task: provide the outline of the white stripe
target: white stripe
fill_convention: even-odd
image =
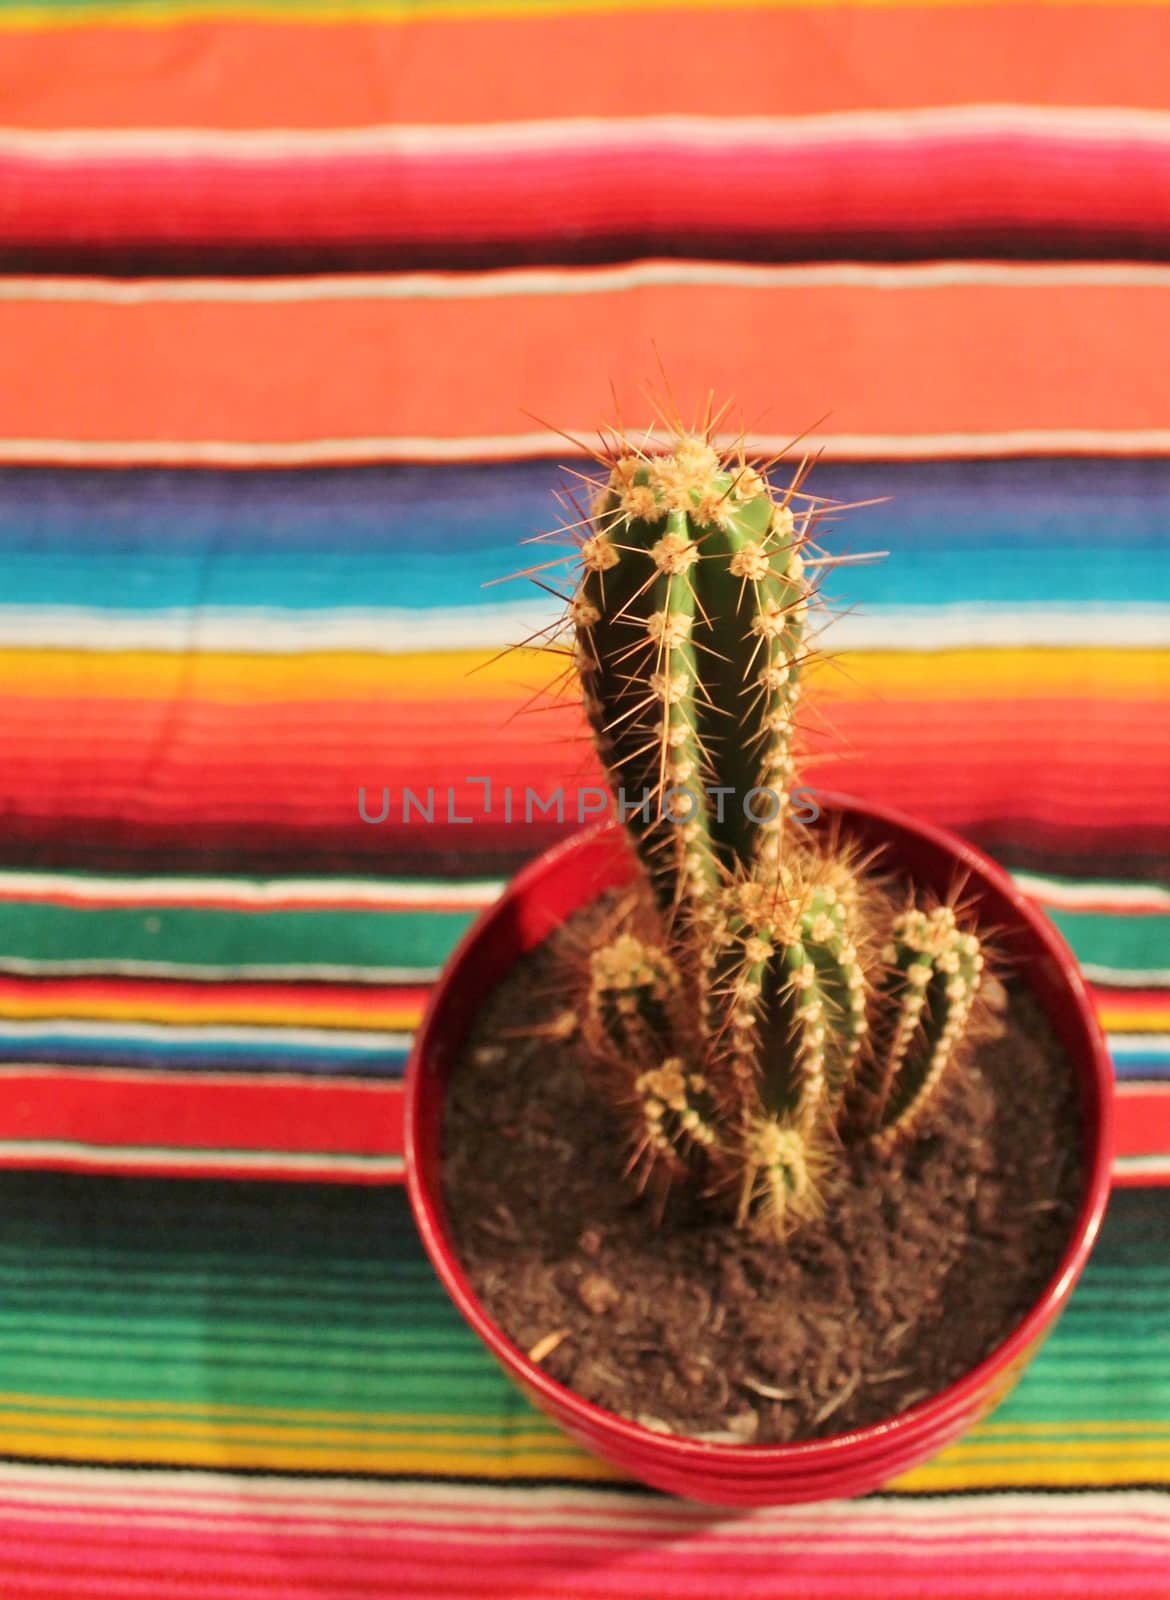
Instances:
[[[333,652],[383,655],[507,647],[547,628],[559,615],[545,600],[529,600],[458,607],[361,609],[333,608],[323,613],[274,608],[177,608],[145,612],[118,612],[75,606],[28,607],[0,605],[0,647],[116,651],[220,652],[269,655]],[[1170,639],[1170,611],[1167,607],[1167,635]]]
[[[1117,968],[1081,960],[1080,964],[1082,972],[1091,983],[1115,987],[1146,988],[1170,987],[1170,969]]]
[[[852,612],[833,620],[828,642],[832,650],[941,651],[972,648],[1086,647],[1153,649],[1170,646],[1170,606],[1126,602],[1103,604],[1092,602],[1070,606],[1042,603],[999,604],[968,602],[926,606],[874,606],[860,614]]]
[[[1150,1178],[1159,1176],[1170,1177],[1170,1154],[1158,1155],[1120,1156],[1114,1158],[1113,1169],[1116,1176],[1130,1175]]]
[[[50,1467],[0,1462],[0,1488],[5,1500],[28,1497],[33,1504],[51,1494],[70,1494],[79,1504],[166,1507],[180,1513],[194,1504],[221,1511],[225,1516],[267,1508],[274,1512],[361,1521],[399,1510],[413,1518],[520,1529],[559,1523],[598,1527],[616,1510],[622,1527],[662,1534],[693,1532],[737,1540],[742,1530],[795,1538],[888,1533],[892,1525],[909,1537],[1014,1535],[1024,1543],[1032,1529],[1068,1531],[1071,1519],[1085,1536],[1161,1531],[1169,1535],[1166,1493],[1147,1489],[1090,1490],[1065,1499],[1041,1492],[1008,1491],[935,1500],[875,1495],[860,1503],[825,1502],[818,1505],[764,1508],[715,1519],[707,1508],[681,1500],[634,1497],[618,1488],[472,1485],[293,1478],[233,1479],[207,1471],[130,1470],[105,1467],[75,1467],[63,1462]],[[1084,1434],[1087,1450],[1097,1434]]]
[[[1117,263],[1059,263],[933,262],[901,265],[831,264],[802,266],[760,265],[652,258],[626,264],[595,267],[508,268],[488,272],[322,275],[286,278],[183,278],[119,280],[90,277],[0,277],[0,302],[81,303],[125,307],[162,303],[295,304],[354,301],[445,301],[625,294],[656,287],[722,288],[800,293],[847,288],[910,292],[972,286],[1038,289],[1081,287],[1170,289],[1170,266]],[[739,443],[739,435],[728,436],[728,444]],[[591,427],[580,436],[592,437]]]
[[[169,440],[147,439],[117,441],[13,437],[0,440],[0,462],[84,466],[181,465],[269,467],[376,462],[466,462],[529,458],[556,458],[565,455],[564,444],[551,431],[467,437],[401,436],[343,436],[294,441]],[[750,435],[745,442],[747,450],[768,456],[799,457],[803,451],[822,450],[837,457],[859,460],[1082,454],[1117,456],[1170,454],[1170,428],[1120,429],[1036,429],[966,433],[870,434],[814,433],[802,436],[800,446],[792,446],[791,435]],[[567,431],[587,438],[590,429],[583,425]]]
[[[30,898],[63,894],[82,901],[122,901],[133,906],[192,905],[225,899],[262,910],[279,910],[285,902],[306,901],[321,909],[355,900],[370,908],[389,909],[437,904],[487,906],[497,898],[504,885],[498,879],[450,883],[427,880],[320,879],[291,877],[258,881],[239,878],[218,878],[85,876],[66,873],[0,871],[0,897],[8,893]]]
[[[434,982],[439,974],[439,967],[409,967],[315,963],[256,963],[200,964],[105,957],[66,959],[34,959],[5,955],[0,957],[0,971],[25,976],[68,976],[99,975],[206,980],[254,979],[307,981],[326,980],[339,982],[378,983],[401,985],[426,985]]]
[[[1120,1061],[1129,1058],[1150,1057],[1170,1059],[1170,1034],[1111,1033],[1106,1035],[1107,1044],[1112,1054]]]
[[[1027,872],[1013,872],[1012,876],[1019,887],[1032,897],[1046,905],[1069,910],[1104,908],[1138,912],[1170,912],[1170,890],[1154,885],[1088,880],[1076,882],[1062,881]]]
[[[536,635],[545,638],[562,613],[545,599],[455,607],[362,609],[334,608],[322,613],[272,608],[169,609],[142,613],[53,606],[0,606],[0,648],[85,650],[100,653],[141,650],[184,653],[194,650],[255,655],[291,655],[317,653],[393,655],[508,648]],[[832,618],[831,646],[835,650],[935,651],[972,648],[1085,647],[1091,633],[1092,644],[1111,649],[1156,649],[1170,646],[1170,606],[1127,602],[1073,606],[1043,603],[998,604],[972,602],[933,606],[878,606]]]
[[[411,1527],[400,1521],[389,1535],[383,1511],[356,1515],[315,1517],[298,1511],[295,1529],[278,1530],[286,1561],[293,1558],[297,1537],[327,1534],[344,1525],[348,1537],[379,1545],[408,1542],[433,1548],[440,1529],[444,1550],[454,1550],[461,1542],[471,1545],[482,1562],[485,1532],[495,1552],[504,1560],[551,1533],[569,1549],[610,1552],[613,1558],[645,1548],[647,1533],[622,1518],[607,1522],[573,1522],[553,1514],[546,1518],[517,1517],[509,1523],[495,1509],[489,1513],[452,1515],[410,1510]],[[843,1556],[922,1561],[942,1554],[955,1533],[916,1530],[908,1543],[901,1529],[888,1523],[882,1528],[844,1525],[833,1530],[833,1552]],[[782,1536],[740,1518],[723,1525],[713,1519],[689,1532],[695,1557],[710,1560],[725,1547],[729,1557],[782,1551]],[[1044,1529],[1011,1527],[998,1534],[982,1528],[977,1534],[980,1551],[1013,1559],[1023,1550],[1032,1557],[1068,1556],[1070,1537],[1068,1521]],[[167,1513],[139,1503],[121,1506],[122,1520],[160,1531],[209,1531],[210,1515],[175,1510]],[[1125,1524],[1125,1548],[1129,1555],[1149,1559],[1170,1552],[1170,1530],[1150,1519],[1154,1526]],[[93,1509],[53,1506],[53,1519],[75,1528],[102,1527],[111,1520],[112,1508]],[[237,1511],[226,1521],[233,1537],[273,1535],[271,1516],[246,1516]],[[1083,1545],[1095,1536],[1118,1536],[1117,1523],[1085,1527],[1078,1516],[1075,1539]],[[802,1551],[804,1571],[817,1573],[818,1560]],[[44,1513],[28,1501],[34,1522],[43,1523]],[[212,1515],[218,1532],[225,1519]]]
[[[373,1053],[402,1052],[409,1049],[413,1035],[406,1032],[374,1031],[273,1027],[233,1027],[217,1025],[198,1026],[75,1020],[71,1019],[30,1021],[2,1019],[0,1023],[0,1041],[25,1042],[47,1036],[93,1043],[131,1041],[164,1045],[195,1044],[211,1048],[217,1045],[252,1045],[275,1049],[286,1046],[352,1050]]]
[[[622,1515],[609,1519],[594,1513],[530,1510],[526,1503],[514,1506],[511,1517],[499,1502],[473,1508],[420,1506],[391,1501],[400,1516],[423,1526],[407,1528],[397,1523],[392,1537],[434,1541],[436,1530],[445,1529],[453,1542],[463,1534],[480,1541],[485,1530],[497,1534],[496,1545],[517,1547],[551,1531],[577,1544],[600,1544],[617,1550],[656,1534],[685,1533],[708,1556],[712,1545],[728,1546],[730,1553],[767,1550],[767,1542],[806,1538],[811,1529],[773,1521],[760,1513],[721,1520],[708,1518],[690,1525],[673,1518]],[[208,1517],[223,1521],[232,1534],[272,1531],[272,1519],[296,1519],[298,1530],[308,1534],[345,1526],[358,1536],[384,1540],[387,1536],[387,1503],[352,1506],[343,1502],[318,1508],[302,1500],[284,1506],[253,1495],[226,1498],[218,1504],[150,1495],[128,1499],[124,1493],[93,1498],[93,1509],[76,1504],[53,1513],[83,1524],[121,1513],[125,1518],[145,1517],[151,1527],[206,1528]],[[887,1505],[881,1520],[857,1519],[834,1526],[832,1536],[834,1552],[911,1553],[902,1542],[907,1536],[919,1555],[933,1552],[944,1539],[975,1540],[1001,1552],[1056,1553],[1068,1549],[1070,1511],[1054,1512],[1047,1523],[1030,1516],[1026,1525],[977,1526],[953,1517],[946,1524],[901,1528],[901,1502],[895,1512]],[[1086,1543],[1095,1537],[1125,1535],[1127,1550],[1161,1551],[1170,1546],[1170,1531],[1163,1506],[1161,1516],[1084,1517],[1077,1497],[1076,1540]],[[43,1488],[4,1490],[4,1503],[28,1507],[43,1517]],[[1133,1438],[1134,1452],[1140,1452],[1142,1440]]]
[[[70,1160],[86,1166],[103,1167],[113,1162],[129,1168],[164,1166],[177,1172],[232,1167],[258,1172],[292,1170],[307,1174],[326,1172],[396,1178],[405,1170],[402,1156],[362,1156],[223,1150],[176,1149],[160,1147],[90,1144],[68,1141],[0,1141],[0,1168],[9,1160]]]
[[[318,963],[261,963],[201,964],[102,957],[84,958],[28,958],[5,955],[0,956],[0,972],[31,976],[108,975],[126,977],[189,978],[199,980],[257,979],[426,985],[436,981],[441,968]],[[1083,961],[1080,968],[1091,983],[1118,988],[1170,988],[1170,969],[1119,968]]]
[[[559,151],[600,153],[667,146],[691,154],[705,150],[735,151],[744,146],[799,151],[828,142],[864,141],[904,146],[918,139],[1021,138],[1043,141],[1138,142],[1157,145],[1170,141],[1170,114],[1160,110],[1119,107],[1045,107],[1028,104],[990,103],[912,108],[835,111],[792,116],[719,116],[696,114],[665,114],[619,118],[581,117],[472,124],[381,124],[321,130],[285,128],[238,130],[204,128],[52,129],[0,128],[0,155],[47,162],[164,159],[184,161],[218,158],[241,163],[354,156],[385,156],[404,160],[488,155],[505,158]]]
[[[1162,1098],[1170,1096],[1170,1082],[1139,1082],[1120,1080],[1116,1083],[1115,1092],[1118,1097],[1145,1101],[1152,1097]]]

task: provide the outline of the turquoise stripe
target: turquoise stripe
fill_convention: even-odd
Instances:
[[[11,468],[0,471],[0,574],[5,605],[73,605],[129,612],[241,606],[307,611],[481,605],[502,598],[481,585],[524,564],[518,542],[557,520],[551,492],[559,473],[551,464],[362,468],[313,473],[67,472]],[[835,464],[818,469],[818,491],[840,502],[888,495],[890,501],[841,518],[833,549],[889,549],[888,560],[831,577],[829,592],[861,607],[933,603],[1170,604],[1170,542],[1166,538],[1170,461],[994,461],[990,462]]]

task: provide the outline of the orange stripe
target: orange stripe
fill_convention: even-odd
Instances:
[[[978,102],[1165,108],[1168,13],[1157,6],[1014,6],[965,8],[728,10],[416,21],[399,24],[218,21],[149,28],[92,25],[6,33],[0,56],[0,103],[10,128],[104,127],[329,128],[392,122],[457,123],[550,117],[687,111],[696,114],[785,114]],[[714,41],[721,59],[745,70],[711,70]],[[746,70],[757,59],[775,61],[773,71]]]
[[[0,775],[0,801],[10,836],[48,823],[95,848],[92,828],[111,818],[138,847],[138,829],[166,829],[176,839],[203,828],[267,828],[277,850],[292,830],[339,830],[362,851],[392,839],[424,853],[503,839],[515,850],[536,837],[522,825],[526,785],[544,797],[558,784],[566,785],[568,818],[579,802],[576,786],[599,782],[577,707],[508,721],[504,702],[480,701],[452,738],[453,717],[433,702],[279,703],[222,707],[209,703],[0,699],[0,745],[10,756]],[[1021,700],[1005,711],[1004,701],[882,701],[834,701],[824,720],[812,711],[807,720],[815,753],[830,743],[837,757],[813,756],[803,774],[812,787],[841,788],[956,827],[996,825],[998,838],[1048,837],[1065,849],[1082,836],[1085,849],[1101,848],[1101,830],[1128,830],[1123,843],[1134,851],[1165,847],[1170,703]],[[498,796],[510,785],[516,798],[516,826],[504,826],[499,808],[487,819],[470,774],[492,775]],[[437,796],[432,825],[402,823],[404,787]],[[394,802],[385,829],[361,823],[357,801],[365,785],[370,813],[379,814],[382,786],[391,788]],[[457,828],[447,817],[470,814],[476,827]]]
[[[432,651],[382,655],[354,652],[250,655],[239,652],[122,651],[0,648],[0,693],[11,699],[77,700],[79,706],[98,699],[248,705],[267,701],[332,707],[328,716],[363,715],[366,701],[405,707],[430,702],[491,701],[500,724],[532,694],[559,692],[575,705],[577,693],[563,685],[565,662],[562,654],[532,650]],[[903,651],[844,651],[832,655],[807,682],[816,695],[861,706],[886,699],[967,701],[1074,700],[1080,695],[1097,702],[1163,702],[1170,699],[1170,650],[1082,649],[1006,649]]]
[[[0,347],[22,382],[0,387],[0,440],[65,441],[212,446],[215,441],[289,445],[325,439],[339,458],[362,452],[357,441],[517,436],[531,430],[521,406],[568,427],[589,428],[608,411],[611,378],[628,420],[646,415],[637,383],[661,349],[684,415],[700,411],[708,388],[734,397],[756,427],[795,432],[825,417],[832,436],[933,436],[1044,430],[1163,431],[1167,420],[1165,375],[1170,369],[1170,287],[1138,283],[1004,282],[898,287],[784,280],[765,286],[663,283],[597,293],[560,292],[492,298],[147,301],[135,304],[12,299],[0,303]],[[565,360],[517,362],[517,353],[554,350]]]

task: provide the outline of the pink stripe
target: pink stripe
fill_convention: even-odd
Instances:
[[[136,1523],[144,1515],[180,1514],[222,1519],[322,1520],[316,1509],[336,1510],[338,1525],[345,1524],[347,1511],[376,1511],[397,1527],[456,1528],[469,1517],[532,1530],[534,1514],[546,1519],[539,1526],[563,1531],[628,1523],[635,1534],[657,1538],[663,1531],[684,1532],[710,1542],[760,1536],[773,1549],[776,1540],[831,1536],[834,1546],[859,1541],[872,1548],[892,1525],[897,1525],[896,1547],[942,1539],[1015,1539],[1041,1533],[1067,1541],[1070,1510],[1075,1506],[1077,1532],[1087,1540],[1152,1536],[1151,1541],[1170,1545],[1170,1523],[1164,1511],[1145,1507],[1156,1491],[1095,1491],[1095,1503],[1055,1501],[1042,1492],[1012,1491],[1008,1501],[957,1498],[939,1503],[909,1499],[887,1499],[849,1506],[775,1508],[732,1517],[678,1500],[628,1497],[620,1490],[481,1489],[477,1492],[395,1485],[365,1491],[356,1482],[344,1495],[332,1489],[329,1480],[311,1481],[302,1496],[266,1493],[264,1487],[225,1476],[212,1484],[193,1476],[47,1466],[40,1474],[0,1467],[0,1513],[18,1521],[83,1509]],[[87,1491],[90,1484],[121,1487],[125,1501]],[[33,1502],[16,1501],[3,1492],[22,1488],[37,1497]]]
[[[460,1526],[458,1516],[444,1522],[394,1515],[392,1528],[312,1517],[200,1513],[179,1508],[152,1514],[127,1507],[118,1514],[103,1507],[89,1507],[86,1519],[62,1523],[77,1507],[44,1502],[9,1520],[30,1539],[47,1526],[67,1527],[74,1543],[146,1543],[144,1533],[156,1534],[159,1548],[201,1550],[215,1531],[218,1541],[230,1529],[233,1552],[268,1551],[274,1531],[291,1547],[320,1555],[335,1553],[348,1541],[365,1552],[391,1545],[418,1552],[426,1539],[464,1551],[470,1560],[480,1548],[524,1553],[534,1550],[575,1548],[579,1554],[602,1546],[617,1554],[656,1546],[663,1530],[614,1527],[604,1515],[593,1529],[574,1522],[543,1521],[538,1527],[521,1525],[525,1508],[513,1508],[516,1525],[509,1527],[498,1506],[501,1523],[494,1531]],[[1010,1530],[924,1531],[903,1524],[893,1535],[888,1519],[868,1533],[833,1524],[802,1532],[758,1528],[750,1521],[733,1530],[714,1531],[698,1525],[689,1531],[685,1550],[678,1546],[666,1559],[684,1559],[691,1568],[699,1558],[718,1566],[729,1554],[739,1559],[772,1561],[778,1549],[787,1548],[790,1556],[812,1559],[827,1572],[876,1555],[889,1560],[944,1557],[963,1547],[966,1566],[983,1554],[997,1566],[1008,1549],[1015,1562],[1045,1564],[1054,1556],[1079,1547],[1082,1561],[1091,1567],[1099,1555],[1112,1565],[1120,1548],[1128,1556],[1165,1560],[1170,1556],[1170,1531],[1139,1532],[1128,1522],[1122,1528],[1084,1527],[1078,1519],[1075,1537],[1066,1525],[1047,1527],[1041,1535],[1028,1521]],[[809,1538],[831,1540],[833,1558],[808,1556]],[[193,1527],[153,1526],[153,1520],[164,1517],[203,1525]]]
[[[303,1536],[277,1543],[226,1522],[219,1536],[197,1537],[173,1529],[151,1541],[131,1519],[122,1528],[92,1527],[80,1532],[47,1518],[4,1541],[0,1575],[12,1574],[3,1592],[12,1595],[23,1574],[67,1575],[80,1590],[112,1596],[142,1594],[147,1584],[156,1598],[196,1592],[206,1600],[227,1600],[264,1591],[285,1597],[376,1594],[402,1597],[423,1593],[520,1595],[534,1580],[555,1581],[558,1597],[660,1594],[665,1579],[672,1594],[708,1600],[723,1594],[792,1596],[796,1578],[802,1595],[872,1595],[874,1557],[882,1559],[882,1596],[917,1594],[971,1596],[1058,1593],[1074,1582],[1105,1584],[1110,1596],[1151,1593],[1166,1571],[1167,1540],[1135,1543],[1128,1537],[1094,1535],[1091,1548],[1076,1544],[1074,1504],[1067,1511],[1070,1537],[1039,1550],[1027,1542],[1026,1528],[1006,1564],[1003,1545],[990,1549],[979,1541],[932,1540],[926,1550],[907,1540],[888,1545],[860,1542],[855,1552],[843,1552],[832,1538],[815,1546],[775,1542],[752,1549],[713,1548],[701,1536],[669,1544],[648,1538],[640,1549],[610,1548],[617,1564],[613,1572],[600,1570],[601,1546],[569,1547],[553,1533],[533,1537],[520,1533],[458,1538],[451,1529],[427,1529],[432,1548],[402,1538],[397,1527],[358,1545],[347,1538]]]
[[[567,232],[599,238],[632,231],[658,236],[673,232],[828,240],[860,231],[909,237],[982,227],[1055,233],[1162,236],[1170,231],[1170,147],[1162,140],[974,130],[852,140],[833,138],[767,146],[751,142],[715,148],[663,139],[514,153],[367,153],[294,156],[46,158],[11,153],[0,156],[0,235],[10,242],[269,242],[303,246],[350,239],[440,246],[499,238],[534,241]]]

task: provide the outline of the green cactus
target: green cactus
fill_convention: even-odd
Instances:
[[[867,1032],[865,977],[852,936],[846,902],[829,882],[800,881],[798,870],[787,864],[776,872],[776,892],[769,894],[757,877],[738,887],[728,922],[729,940],[721,966],[728,1003],[726,1036],[729,1074],[742,1084],[755,1084],[764,1111],[788,1118],[797,1128],[812,1129],[838,1113]]]
[[[587,717],[656,905],[656,934],[607,938],[591,956],[583,1029],[590,1050],[609,1066],[616,1102],[629,1110],[635,1167],[687,1174],[734,1196],[739,1220],[781,1237],[820,1207],[827,1175],[846,1139],[869,1139],[883,1152],[913,1133],[972,1035],[983,959],[979,936],[948,906],[895,908],[890,894],[836,833],[817,842],[791,818],[799,695],[810,655],[808,615],[815,595],[805,551],[823,504],[791,487],[778,495],[741,454],[721,459],[710,440],[679,432],[669,452],[653,453],[620,441],[608,459],[579,548],[581,572],[568,612]]]
[[[745,463],[723,465],[707,440],[682,438],[669,456],[620,455],[593,509],[593,530],[580,548],[584,574],[571,606],[585,704],[602,760],[621,800],[662,910],[710,931],[717,892],[738,863],[756,855],[774,863],[793,775],[792,716],[799,686],[808,595],[791,506],[773,500],[759,474]],[[756,795],[761,826],[744,815],[743,798]]]
[[[627,932],[593,952],[584,1015],[584,1036],[596,1055],[607,1064],[625,1089],[616,1098],[632,1110],[635,1160],[661,1161],[670,1171],[692,1169],[717,1147],[716,1113],[706,1076],[687,1066],[679,1053],[687,1022],[679,973],[662,951]]]
[[[867,1115],[879,1144],[888,1144],[912,1128],[922,1115],[961,1044],[978,993],[984,960],[978,936],[960,929],[953,907],[942,905],[929,912],[912,906],[895,919],[889,943],[882,953],[889,970],[881,988],[890,1002],[885,1009],[889,1023],[880,1054],[881,1080]]]

